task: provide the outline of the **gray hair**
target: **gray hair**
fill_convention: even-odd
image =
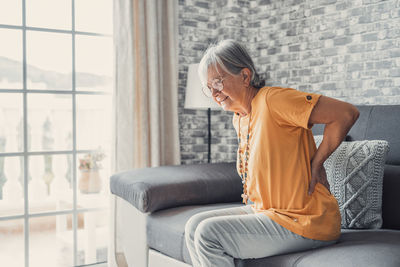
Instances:
[[[228,40],[223,40],[216,44],[211,44],[206,51],[201,60],[199,64],[198,72],[202,85],[205,86],[207,85],[207,74],[209,66],[213,65],[218,73],[218,65],[225,71],[233,75],[239,74],[242,69],[247,68],[251,71],[252,74],[250,82],[250,85],[256,88],[262,88],[265,84],[265,80],[261,79],[259,75],[255,69],[254,64],[245,47],[238,42],[231,39],[226,39]]]

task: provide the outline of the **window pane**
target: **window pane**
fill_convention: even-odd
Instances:
[[[22,89],[22,57],[23,53],[22,48],[22,30],[6,29],[0,29],[0,88],[5,89]]]
[[[39,89],[62,90],[71,90],[72,86],[72,38],[70,34],[52,33],[27,31],[27,85],[28,89]]]
[[[20,215],[24,213],[24,174],[24,168],[23,157],[0,157],[0,217],[10,216],[15,215]]]
[[[78,230],[78,265],[91,264],[98,262],[102,262],[107,261],[107,253],[108,227],[108,220],[109,216],[108,211],[97,211],[91,212],[79,213],[79,218],[83,218],[83,227]]]
[[[109,187],[108,178],[110,175],[110,155],[109,151],[104,151],[105,158],[95,164],[102,167],[89,169],[81,168],[78,169],[77,185],[78,189],[77,202],[77,209],[102,209],[99,211],[91,211],[78,214],[84,218],[84,227],[78,231],[78,264],[90,264],[107,260],[107,254],[108,220],[109,216],[108,212],[109,208]],[[77,166],[79,167],[80,160],[87,159],[87,154],[80,154],[77,154],[78,163]]]
[[[75,0],[75,13],[76,29],[77,31],[94,32],[100,33],[111,34],[113,25],[112,22],[112,9],[113,11],[112,1],[108,0]]]
[[[23,229],[24,219],[17,219],[19,220],[14,220],[0,221],[0,240],[1,262],[1,266],[7,266],[24,267],[24,238]]]
[[[96,91],[111,91],[112,85],[113,59],[112,60],[113,47],[112,38],[108,37],[99,37],[76,35],[76,86],[77,90]]]
[[[77,198],[78,204],[78,208],[82,209],[93,208],[107,208],[109,204],[108,200],[109,192],[109,178],[111,175],[111,155],[109,150],[102,150],[101,152],[97,151],[93,151],[90,153],[77,153],[77,187],[78,193]]]
[[[104,149],[111,144],[111,126],[110,128],[111,120],[111,97],[106,95],[76,95],[77,111],[77,146],[78,150],[92,150],[97,149],[100,145]]]
[[[28,194],[29,192],[29,207],[30,213],[36,213],[52,211],[69,210],[73,210],[72,176],[72,155],[43,155],[41,156],[31,156],[29,159],[29,171],[30,177]]]
[[[72,222],[72,215],[58,215],[56,216],[34,217],[29,219],[29,266],[32,267],[54,266],[61,267],[73,266],[73,231],[71,230]]]
[[[28,125],[29,129],[28,136],[28,151],[43,151],[66,150],[72,150],[72,95],[56,94],[30,94],[28,97]]]
[[[22,24],[22,0],[1,0],[0,3],[0,24],[23,25]],[[0,40],[6,40],[1,38],[0,38]]]
[[[26,0],[26,16],[27,26],[36,27],[43,27],[57,29],[62,29],[71,30],[71,23],[72,19],[71,8],[71,0],[56,0],[58,1],[50,0]]]
[[[23,152],[23,102],[22,93],[0,93],[0,152]]]

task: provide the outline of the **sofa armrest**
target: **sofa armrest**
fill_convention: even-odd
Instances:
[[[235,163],[213,163],[207,164],[168,166],[138,169],[115,174],[111,177],[110,188],[112,193],[126,200],[142,212],[153,212],[159,210],[187,205],[197,205],[226,202],[233,202],[241,200],[242,186],[241,179],[237,173]]]

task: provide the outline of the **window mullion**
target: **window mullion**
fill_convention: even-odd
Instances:
[[[45,28],[24,26],[8,25],[0,24],[0,28],[9,29],[18,29],[34,31],[50,32],[57,33],[62,33],[69,34],[74,33],[79,35],[92,36],[111,37],[113,36],[106,34],[92,32],[72,31],[57,29]]]
[[[78,265],[78,260],[77,256],[78,252],[78,241],[77,243],[78,233],[77,234],[78,226],[77,199],[77,168],[76,164],[77,160],[76,134],[76,72],[75,41],[76,34],[75,31],[75,0],[71,0],[72,28],[72,93],[73,91],[72,100],[72,115],[73,117],[72,121],[73,125],[72,124],[73,142],[73,160],[72,164],[73,168],[72,176],[73,194],[73,252],[74,266]]]
[[[24,239],[24,248],[25,256],[24,254],[25,263],[25,267],[29,267],[29,212],[28,189],[28,176],[29,172],[28,161],[28,138],[27,134],[28,130],[27,113],[27,72],[26,39],[26,0],[22,0],[22,15],[23,51],[23,87],[23,128],[24,132],[23,136],[24,140],[24,173],[23,177],[24,181]]]
[[[0,93],[24,93],[25,91],[30,94],[34,93],[41,94],[69,94],[88,95],[111,95],[111,93],[110,92],[96,91],[73,91],[75,92],[69,91],[54,90],[32,89],[25,89],[27,90],[21,89],[23,90],[17,89],[0,89]]]

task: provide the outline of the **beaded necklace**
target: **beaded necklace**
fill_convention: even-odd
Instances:
[[[249,149],[250,130],[251,116],[251,111],[249,117],[248,129],[246,139],[246,145],[244,151],[241,147],[241,131],[240,124],[241,118],[239,115],[239,136],[238,140],[239,146],[239,173],[242,181],[243,187],[243,193],[241,196],[243,200],[243,203],[247,205],[247,200],[248,202],[249,197],[247,193],[247,186],[246,181],[247,183],[248,169]],[[244,159],[242,159],[242,155],[243,153],[241,152],[244,152]]]

